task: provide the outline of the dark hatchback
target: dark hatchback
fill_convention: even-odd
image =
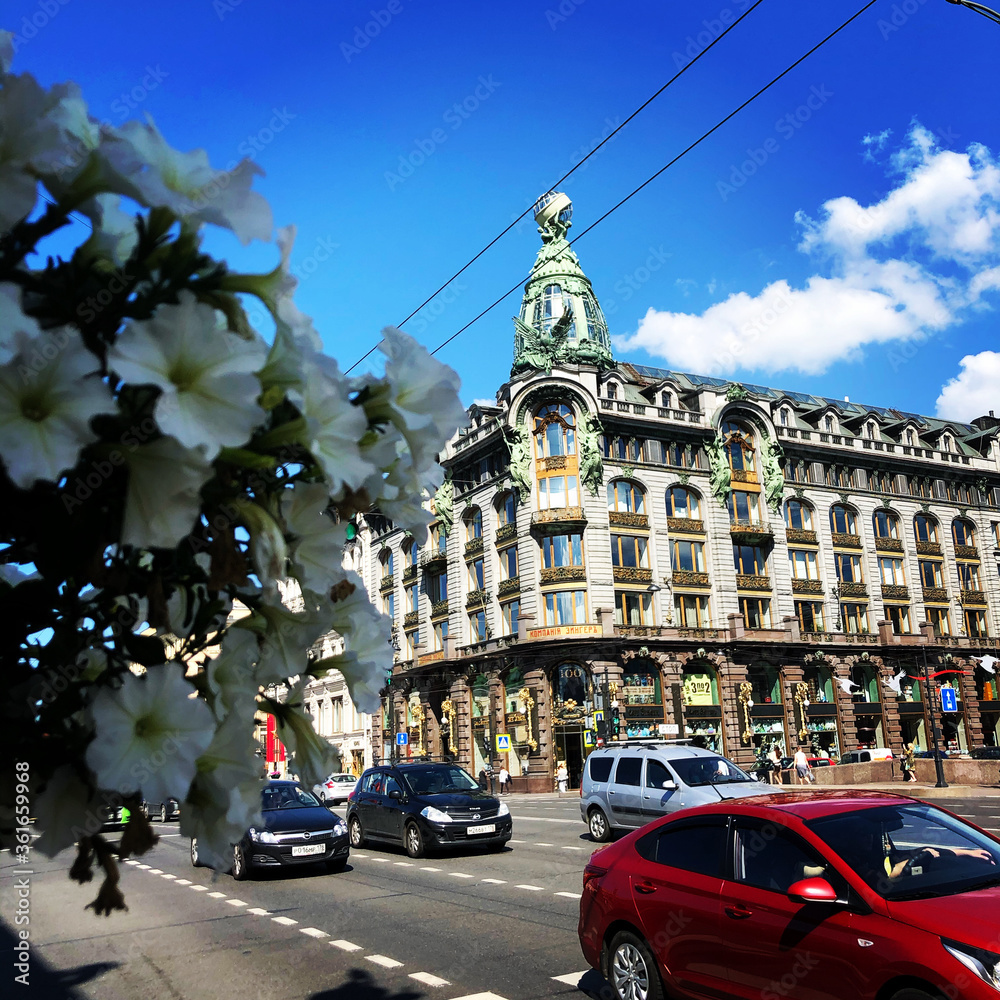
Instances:
[[[512,821],[506,804],[482,790],[469,773],[456,764],[431,762],[401,762],[366,770],[348,800],[347,819],[351,847],[359,848],[368,840],[402,844],[410,857],[422,857],[427,850],[457,847],[487,847],[494,850],[502,849],[512,834]]]
[[[267,783],[261,790],[262,825],[251,827],[234,847],[231,868],[234,879],[242,880],[251,876],[255,869],[287,867],[320,863],[332,872],[342,870],[348,861],[349,849],[346,823],[320,803],[314,795],[296,782],[274,780]],[[196,839],[191,841],[191,862],[196,867],[200,866]]]

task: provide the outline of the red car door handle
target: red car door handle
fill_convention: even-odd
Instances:
[[[648,881],[634,884],[634,888],[637,893],[648,894],[655,892],[657,887]]]
[[[746,919],[752,915],[752,911],[739,903],[738,905],[728,906],[724,907],[727,916],[733,919]]]

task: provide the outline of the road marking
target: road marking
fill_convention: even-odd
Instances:
[[[196,891],[207,891],[209,887],[202,885],[197,884],[193,884],[188,887]]]
[[[529,884],[520,884],[515,886],[518,888],[531,891],[543,891],[543,887],[541,887]]]
[[[454,1000],[505,1000],[505,998],[491,992],[480,992],[482,993],[472,994],[457,998]]]
[[[272,921],[284,926],[291,926],[296,925],[298,921],[288,917],[282,916],[272,917]]]
[[[567,898],[580,899],[583,894],[571,892],[566,891],[554,892],[555,895],[565,897]]]
[[[583,820],[575,819],[567,819],[544,817],[527,816],[519,814],[515,817],[519,821],[533,821],[555,823],[580,825]]]
[[[139,864],[138,866],[140,870],[149,870],[151,866],[144,864]]]
[[[159,834],[158,836],[162,838],[173,837],[179,837],[182,835],[178,833],[172,833],[168,834]]]
[[[182,879],[177,879],[175,884],[179,885],[183,885],[187,886],[192,884],[190,880]]]
[[[162,874],[162,870],[160,869],[154,869],[153,868],[149,869],[149,874]]]
[[[566,850],[577,851],[581,851],[584,849],[577,846],[563,846],[562,849]]]
[[[350,854],[351,859],[352,858],[365,859],[369,857],[368,855],[354,852]]]
[[[581,972],[552,977],[553,980],[570,986],[577,986],[582,978],[592,970],[588,969]]]
[[[397,866],[413,867],[414,865],[412,863],[399,861],[394,863]]]
[[[252,907],[247,910],[248,913],[261,916],[270,916],[271,912],[259,907]]]
[[[248,905],[247,903],[241,900],[233,898],[227,899],[227,904],[236,907],[243,907]]]
[[[316,938],[324,938],[329,936],[327,932],[321,930],[313,927],[306,927],[304,928],[300,928],[300,933]]]
[[[382,863],[388,863],[388,859],[384,858],[372,858],[375,862]]]
[[[140,863],[139,862],[129,859],[131,860],[126,860],[126,864],[131,865],[137,865]]]
[[[177,878],[175,875],[167,873],[162,873],[161,875],[164,879],[173,880]]]
[[[440,868],[425,866],[420,868],[420,870],[425,871],[436,872],[440,872],[441,870]]]
[[[463,878],[473,878],[474,876],[469,874],[458,872],[452,872],[448,874],[452,877]]]
[[[329,941],[331,945],[346,952],[354,952],[362,950],[361,946],[355,944],[349,941],[342,939]]]
[[[367,960],[387,969],[392,969],[402,967],[403,963],[385,956],[377,954],[365,956]]]
[[[523,840],[514,839],[510,838],[508,843],[512,843],[523,844],[527,842]]]
[[[217,891],[209,893],[209,898],[222,899],[226,898],[226,894],[222,892]]]
[[[424,972],[410,974],[409,977],[427,986],[436,987],[451,985],[449,981]]]
[[[500,885],[501,884],[507,884],[506,880],[502,880],[491,878],[484,878],[479,881],[483,882],[483,883]]]
[[[551,844],[553,843],[540,842],[536,842],[534,846],[550,847],[555,845]]]

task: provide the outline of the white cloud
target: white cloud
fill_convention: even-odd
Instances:
[[[945,384],[937,400],[937,415],[942,418],[966,422],[1000,408],[1000,352],[984,351],[978,354],[962,357],[960,374]]]
[[[826,202],[817,221],[799,212],[795,218],[803,231],[799,250],[817,262],[817,272],[796,289],[783,279],[768,284],[759,294],[736,293],[698,314],[648,310],[634,335],[614,338],[619,352],[641,347],[676,368],[710,374],[727,374],[737,367],[771,373],[786,371],[820,374],[836,361],[861,359],[868,345],[893,341],[919,340],[959,322],[968,308],[979,304],[983,295],[1000,287],[1000,168],[987,148],[974,144],[964,154],[939,149],[933,136],[920,125],[913,125],[905,146],[892,156],[890,169],[901,180],[881,201],[865,207],[846,195]]]
[[[870,162],[875,162],[874,152],[878,152],[883,149],[891,133],[891,129],[887,129],[875,134],[870,133],[865,135],[862,140],[862,144],[865,148],[864,155],[864,159]]]

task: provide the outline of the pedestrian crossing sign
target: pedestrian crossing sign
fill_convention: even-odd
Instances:
[[[584,745],[588,747],[592,747],[596,745],[596,735],[594,731],[589,729],[584,731],[583,735],[584,737]]]
[[[495,734],[496,746],[497,752],[508,752],[511,750],[510,735],[508,734]]]

